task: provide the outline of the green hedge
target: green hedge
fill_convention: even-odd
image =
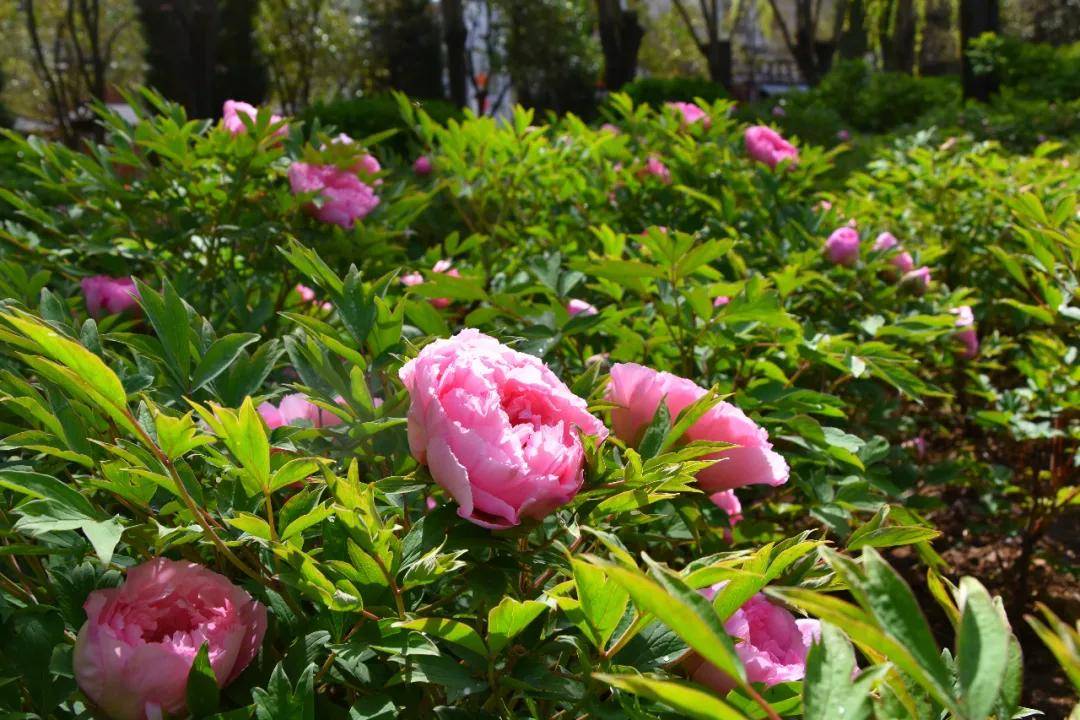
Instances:
[[[625,85],[622,89],[637,104],[649,104],[656,108],[666,102],[675,101],[689,102],[699,98],[711,103],[728,97],[727,93],[721,85],[701,78],[644,78]]]
[[[387,94],[351,99],[341,99],[317,103],[308,108],[303,115],[304,121],[310,125],[317,121],[322,126],[330,125],[358,139],[391,129],[408,130],[402,121],[400,109],[392,95]],[[430,99],[413,101],[429,115],[440,123],[444,123],[451,119],[462,119],[463,112],[453,104],[442,100]],[[412,139],[410,132],[400,132],[379,145],[405,154]]]

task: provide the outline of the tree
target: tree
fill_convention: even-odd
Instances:
[[[21,0],[20,8],[25,36],[29,50],[29,64],[44,87],[50,113],[63,140],[72,145],[83,132],[97,132],[87,105],[94,101],[105,101],[119,40],[135,18],[129,6],[106,0]]]
[[[699,17],[695,18],[694,13],[686,4],[686,0],[673,0],[674,6],[693,39],[695,45],[706,61],[710,79],[730,89],[732,80],[731,75],[732,56],[730,40],[721,40],[720,33],[722,21],[720,0],[699,0],[698,9]]]
[[[984,33],[997,32],[1000,28],[1000,21],[998,0],[961,0],[960,11],[962,61],[962,78],[964,97],[984,101],[988,100],[991,94],[996,91],[996,83],[992,74],[979,75],[975,73],[969,54],[969,42]]]
[[[388,86],[417,98],[444,98],[442,75],[442,58],[440,30],[434,7],[428,0],[382,0],[368,4],[368,10],[371,16],[372,34],[376,56],[385,59]]]
[[[258,103],[265,97],[268,85],[267,70],[257,51],[253,30],[257,0],[173,0],[165,4],[159,0],[137,0],[140,18],[148,44],[146,59],[149,66],[147,81],[164,95],[182,104],[192,117],[215,117],[225,99],[235,99]]]
[[[460,107],[465,107],[467,103],[467,85],[468,67],[467,44],[468,37],[464,17],[463,0],[441,0],[440,5],[443,29],[443,37],[446,48],[446,54],[448,82],[451,100]]]
[[[638,54],[645,31],[639,22],[637,10],[622,7],[620,0],[596,0],[598,28],[604,59],[604,86],[611,91],[615,91],[634,79],[637,70]]]

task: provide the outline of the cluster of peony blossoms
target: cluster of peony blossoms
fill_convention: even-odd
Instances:
[[[218,685],[222,688],[237,678],[259,651],[267,626],[267,608],[223,576],[195,563],[157,558],[130,569],[121,587],[91,591],[84,605],[87,618],[77,636],[73,660],[76,682],[93,705],[111,720],[155,720],[185,716],[187,680],[196,655],[204,644]]]
[[[460,273],[457,269],[452,267],[451,260],[443,259],[436,262],[431,272],[443,274],[456,278],[460,278]],[[407,287],[413,287],[424,283],[424,277],[418,272],[411,272],[400,277],[400,282]],[[448,307],[451,303],[450,298],[431,298],[430,302],[432,306],[441,309]]]
[[[883,232],[876,238],[871,250],[878,253],[893,253],[889,263],[901,273],[900,281],[920,294],[929,288],[931,277],[930,269],[926,265],[915,269],[913,257],[899,243],[895,236],[888,232]],[[852,221],[851,225],[840,227],[829,236],[824,245],[824,253],[831,263],[853,268],[858,262],[860,251],[860,236]]]
[[[128,277],[115,278],[101,275],[83,278],[80,283],[88,313],[92,317],[96,318],[135,310],[138,306],[139,294],[134,280]]]
[[[525,518],[540,519],[573,499],[584,481],[583,433],[603,442],[608,432],[602,422],[587,412],[585,401],[572,393],[539,359],[516,351],[475,330],[467,329],[448,339],[434,341],[401,369],[400,376],[410,395],[408,430],[411,451],[420,463],[427,465],[434,480],[457,502],[460,516],[486,528],[502,529],[517,525]],[[742,510],[734,489],[750,484],[783,485],[790,474],[785,459],[773,450],[767,432],[730,403],[718,402],[685,432],[682,441],[706,440],[734,445],[706,458],[717,461],[697,474],[698,485],[735,521]],[[629,445],[636,445],[663,401],[673,418],[708,392],[687,379],[628,362],[612,366],[606,399],[615,405],[610,417],[614,434]]]
[[[364,218],[377,207],[380,201],[372,186],[360,180],[353,168],[343,169],[333,165],[318,165],[295,161],[289,166],[288,175],[291,189],[294,194],[317,193],[318,199],[306,206],[308,212],[321,221],[339,226],[345,229],[351,229],[357,220]]]

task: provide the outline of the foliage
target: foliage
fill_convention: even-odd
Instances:
[[[1078,226],[1076,156],[1049,142],[1029,156],[1007,156],[998,145],[921,133],[894,144],[840,186],[831,174],[842,152],[800,143],[799,161],[774,170],[750,160],[730,101],[705,103],[708,124],[614,94],[602,129],[569,115],[545,125],[521,107],[503,121],[467,113],[444,123],[399,95],[402,133],[432,158],[432,174],[418,175],[375,134],[343,148],[325,116],[278,136],[265,109],[236,136],[146,92],[136,126],[103,111],[104,141],[87,152],[9,135],[35,185],[0,192],[11,218],[0,231],[0,421],[6,458],[0,469],[0,678],[0,710],[48,717],[90,716],[72,677],[72,646],[90,590],[115,586],[132,565],[158,555],[195,560],[229,576],[269,608],[269,627],[259,658],[213,702],[205,656],[194,664],[187,689],[199,715],[268,718],[582,717],[834,718],[837,706],[850,718],[1010,718],[1022,712],[1018,609],[972,578],[951,579],[930,517],[954,490],[973,490],[971,525],[1031,541],[1076,499]],[[691,379],[713,393],[677,415],[657,412],[642,442],[585,442],[582,491],[542,520],[494,532],[468,522],[409,450],[409,396],[397,372],[427,344],[466,327],[478,329],[541,359],[599,417],[606,417],[605,385],[612,362],[638,362]],[[717,447],[681,441],[687,427],[721,396],[761,424],[792,470],[787,486],[738,488],[745,515],[737,524],[693,480]],[[805,677],[766,688],[751,682],[725,621],[756,592],[825,623],[805,662]],[[287,185],[287,167],[296,160],[350,166],[359,150],[379,156],[379,207],[349,231],[317,222]],[[140,311],[90,319],[77,280],[97,273],[137,277]],[[255,407],[297,390],[342,422],[267,427]],[[870,237],[890,230],[935,278],[924,292],[898,279],[886,253],[869,250]],[[851,221],[863,236],[862,259],[854,268],[830,265],[821,251],[826,236]],[[732,686],[722,693],[684,680],[689,651],[727,672]],[[972,304],[983,349],[974,359],[958,354],[954,308]],[[917,595],[886,558],[897,549],[927,582]],[[569,315],[570,299],[586,300],[600,312]],[[648,158],[663,162],[669,176],[646,172]],[[420,284],[398,282],[401,271],[423,272]],[[931,609],[944,618],[944,633],[925,618]],[[725,582],[711,601],[696,591]],[[428,269],[450,260],[458,275]]]
[[[355,137],[362,138],[393,130],[398,131],[384,141],[384,146],[389,147],[402,154],[406,153],[415,142],[407,126],[402,120],[397,102],[392,95],[383,94],[350,99],[346,98],[316,102],[305,111],[302,116],[308,124],[318,123],[324,127],[334,127]],[[413,100],[429,115],[440,123],[462,119],[461,111],[448,102],[437,100]]]
[[[692,102],[699,98],[711,104],[728,96],[723,87],[705,79],[689,77],[646,77],[627,84],[622,91],[626,94],[637,104],[646,104],[656,107],[662,106],[665,102],[674,101]]]

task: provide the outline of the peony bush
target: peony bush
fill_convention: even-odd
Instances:
[[[934,526],[958,492],[974,517],[1034,547],[1076,500],[1077,388],[1077,175],[1055,146],[1008,162],[993,145],[923,134],[893,145],[863,171],[838,177],[838,154],[734,119],[728,101],[650,108],[616,95],[600,128],[569,116],[543,124],[522,108],[506,120],[469,116],[442,126],[401,98],[413,151],[404,156],[382,148],[382,136],[355,139],[239,103],[226,104],[221,122],[192,121],[148,90],[136,99],[137,123],[103,113],[104,142],[84,152],[11,135],[36,186],[0,194],[12,217],[1,229],[0,418],[4,433],[0,485],[0,706],[10,717],[147,719],[632,718],[978,719],[1024,717],[1024,611],[1038,592],[1020,553],[1013,590],[957,574],[943,555],[955,539]],[[1071,636],[1053,607],[1030,625],[1069,664]]]

